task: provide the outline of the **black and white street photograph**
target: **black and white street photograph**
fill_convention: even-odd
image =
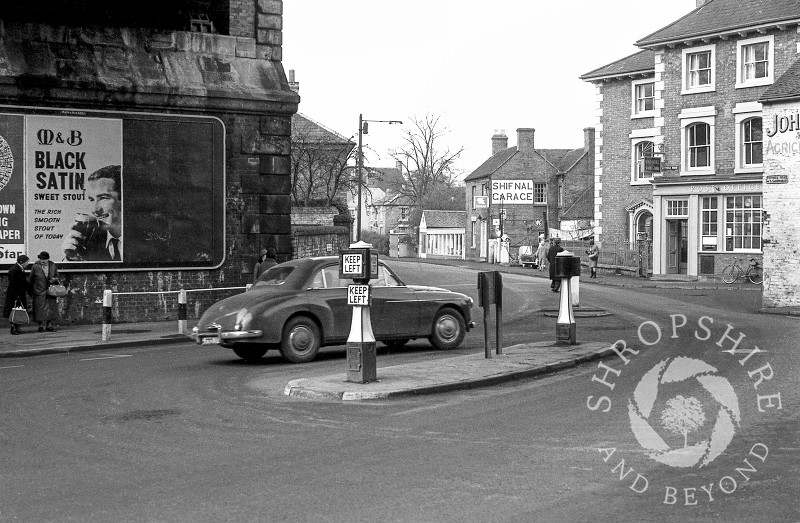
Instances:
[[[0,490],[0,522],[577,522],[799,522],[800,459],[800,2],[785,0],[679,0],[652,7],[628,0],[475,4],[445,0],[392,3],[363,0],[147,0],[137,3],[90,0],[30,0],[0,7]]]

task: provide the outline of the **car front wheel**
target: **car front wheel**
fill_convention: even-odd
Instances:
[[[465,322],[461,314],[451,308],[444,308],[438,312],[433,323],[433,329],[430,338],[430,342],[438,349],[453,349],[458,347],[462,342],[466,333],[466,329]]]
[[[301,316],[290,319],[283,329],[283,333],[280,350],[284,358],[293,363],[303,363],[311,361],[316,357],[321,345],[321,336],[320,329],[312,319]]]

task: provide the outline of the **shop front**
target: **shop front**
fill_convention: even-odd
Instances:
[[[761,174],[730,176],[654,177],[653,182],[653,275],[682,275],[709,278],[719,277],[724,267],[732,263],[738,257],[745,265],[752,257],[761,262],[762,252],[762,237],[763,203]]]

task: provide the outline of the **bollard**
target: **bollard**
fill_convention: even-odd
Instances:
[[[185,290],[181,289],[178,295],[178,334],[187,334],[187,294]]]
[[[570,251],[562,251],[556,255],[555,266],[555,276],[561,279],[561,283],[558,318],[556,324],[556,343],[560,345],[573,345],[577,344],[576,337],[576,325],[572,305],[572,297],[571,282],[572,278],[580,275],[580,258],[575,256]]]
[[[113,294],[111,290],[104,290],[103,297],[103,319],[101,335],[101,341],[109,341],[111,333],[112,307]]]
[[[360,241],[350,245],[350,249],[340,251],[339,272],[340,279],[351,279],[355,282],[347,288],[347,302],[353,309],[352,313],[351,328],[347,341],[347,368],[346,381],[357,383],[368,383],[377,381],[376,343],[371,324],[370,309],[370,299],[371,289],[369,283],[370,279],[377,279],[378,267],[378,254],[372,250],[372,244]]]
[[[579,307],[579,294],[580,276],[572,276],[570,279],[571,290],[572,306],[575,307]]]

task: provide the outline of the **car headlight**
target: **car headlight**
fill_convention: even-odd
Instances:
[[[242,326],[240,323],[238,323],[234,326],[234,330],[238,331],[242,330],[243,327]]]

